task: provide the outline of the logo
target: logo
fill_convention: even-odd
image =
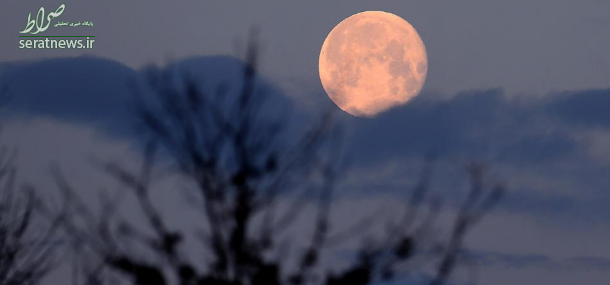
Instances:
[[[35,34],[46,31],[51,23],[51,20],[60,16],[64,12],[65,8],[65,4],[61,4],[58,9],[54,12],[49,13],[46,19],[46,25],[43,26],[45,19],[44,20],[45,11],[44,6],[40,8],[35,19],[31,19],[32,13],[29,13],[26,28],[22,31],[18,32],[24,34],[26,33]],[[32,30],[35,26],[37,28],[35,32],[32,32]]]
[[[94,40],[95,36],[89,35],[42,36],[35,36],[46,31],[47,31],[52,24],[52,21],[62,15],[66,9],[66,4],[61,4],[54,12],[50,12],[45,16],[45,11],[44,7],[40,7],[34,19],[31,12],[28,15],[26,26],[22,31],[19,31],[20,34],[30,34],[28,35],[20,35],[19,38],[37,38],[35,39],[20,39],[19,44],[19,49],[54,49],[58,48],[62,49],[66,48],[85,49],[89,49],[93,47]],[[54,24],[55,28],[67,26],[72,27],[93,27],[93,22],[89,21],[79,22],[66,22],[60,21]],[[48,38],[83,38],[81,39],[50,39]]]

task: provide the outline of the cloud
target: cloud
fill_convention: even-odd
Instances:
[[[446,100],[425,99],[425,93],[403,108],[398,108],[367,121],[357,120],[350,122],[355,126],[354,145],[361,150],[365,148],[369,150],[369,159],[375,160],[397,155],[418,155],[431,152],[441,156],[481,158],[495,161],[534,162],[552,161],[577,150],[577,145],[570,133],[560,125],[550,122],[544,111],[547,107],[541,102],[532,99],[526,102],[508,98],[501,89],[491,89],[478,91],[462,92]]]
[[[344,193],[356,189],[361,192],[390,194],[386,198],[406,190],[415,183],[427,153],[435,154],[438,159],[433,187],[438,195],[449,201],[459,201],[461,190],[467,187],[462,172],[456,165],[471,160],[488,162],[496,176],[506,182],[509,190],[499,211],[519,218],[506,219],[490,216],[498,225],[487,226],[485,233],[476,233],[488,237],[501,233],[492,243],[478,238],[477,246],[485,247],[477,256],[483,263],[516,269],[557,270],[568,268],[575,271],[608,270],[608,260],[592,253],[601,245],[598,241],[610,235],[597,229],[608,229],[610,211],[607,206],[610,164],[610,149],[606,145],[610,132],[610,116],[605,110],[609,103],[610,89],[563,92],[535,98],[515,98],[507,96],[502,89],[464,91],[438,100],[423,94],[409,104],[370,119],[353,118],[340,113],[338,117],[348,130],[346,145],[353,165],[343,184]],[[74,149],[65,143],[73,140],[60,126],[64,124],[77,124],[80,132],[92,132],[96,136],[88,135],[87,142],[108,136],[132,139],[130,104],[133,89],[129,85],[130,80],[143,73],[114,62],[99,58],[81,57],[0,65],[0,83],[8,87],[11,97],[5,113],[24,121],[29,117],[43,117],[53,122],[58,119],[62,124],[49,124],[36,120],[38,135],[29,139],[19,135],[21,126],[15,124],[8,133],[17,145],[27,146],[37,141],[32,153],[54,154],[51,144],[65,151]],[[178,70],[192,70],[190,74],[207,82],[209,88],[235,74],[240,65],[238,61],[224,57],[186,59],[166,68]],[[358,207],[346,201],[338,217],[341,221],[350,219],[354,207],[372,211],[376,206],[366,202],[371,196],[358,197]],[[562,250],[560,241],[570,240],[563,257],[551,254]],[[273,93],[285,99],[273,82],[265,82]],[[584,244],[575,242],[581,235],[597,241]],[[525,243],[530,254],[519,253],[517,248]],[[298,110],[315,117],[319,109]],[[281,109],[291,104],[281,105],[275,107]],[[564,238],[554,242],[558,235]],[[156,72],[153,68],[143,72]],[[73,168],[79,167],[75,161]]]
[[[349,141],[350,149],[355,161],[368,163],[385,160],[392,157],[419,157],[431,153],[441,157],[456,159],[480,159],[496,163],[511,163],[515,164],[551,162],[574,155],[582,155],[588,145],[577,136],[585,130],[596,128],[610,128],[610,116],[605,107],[610,104],[610,90],[585,90],[559,93],[533,99],[513,98],[506,96],[501,88],[460,92],[443,100],[427,98],[425,93],[403,107],[393,109],[372,119],[345,118],[344,122],[352,131]],[[0,86],[9,87],[9,112],[53,117],[81,123],[87,122],[103,128],[111,135],[132,131],[135,86],[141,78],[142,73],[114,61],[88,56],[72,58],[62,58],[28,62],[0,63]],[[223,83],[234,93],[239,85],[240,62],[231,57],[193,57],[176,62],[158,71],[177,71],[199,79],[209,92],[214,92]],[[261,78],[261,85],[278,98],[287,98],[273,83]],[[275,109],[292,108],[285,99],[274,99],[278,105]],[[150,68],[143,73],[150,73]]]
[[[437,99],[422,94],[410,103],[370,119],[353,118],[340,112],[341,121],[350,130],[346,145],[355,171],[366,172],[356,177],[348,175],[348,180],[359,180],[369,177],[369,181],[376,181],[380,174],[385,176],[375,188],[404,188],[406,173],[377,173],[388,164],[402,165],[408,160],[410,174],[418,174],[416,165],[428,154],[433,154],[444,162],[456,163],[473,160],[484,161],[507,172],[505,178],[513,191],[505,198],[505,205],[513,209],[534,212],[568,212],[579,209],[583,217],[594,213],[610,220],[610,212],[601,206],[596,198],[608,197],[603,188],[608,185],[601,170],[609,166],[607,156],[605,129],[610,128],[610,116],[605,111],[610,95],[609,89],[572,91],[531,98],[516,98],[507,96],[502,89],[467,91]],[[150,68],[137,71],[111,60],[89,56],[25,62],[4,63],[0,65],[0,84],[8,87],[10,99],[7,113],[22,116],[42,116],[91,125],[112,136],[134,138],[134,82],[141,82],[142,74],[181,73],[201,80],[203,89],[213,93],[224,83],[230,92],[238,92],[241,62],[231,57],[197,57],[180,60],[160,69]],[[272,83],[261,77],[261,86],[275,95],[268,111],[294,112],[284,93]],[[574,199],[575,193],[568,188],[587,187],[592,189]],[[457,177],[462,174],[440,171],[439,177]],[[297,110],[315,116],[320,110]],[[365,183],[354,182],[362,188],[374,188]],[[582,211],[583,205],[591,205],[589,213]],[[39,84],[30,84],[34,79]]]
[[[610,197],[606,190],[610,184],[605,173],[610,169],[606,153],[610,150],[605,144],[610,123],[610,117],[605,109],[609,105],[610,89],[573,91],[532,98],[509,97],[500,89],[465,91],[443,100],[426,98],[424,93],[411,103],[371,119],[345,118],[345,123],[352,129],[351,135],[347,140],[354,168],[369,169],[366,176],[359,175],[356,179],[379,175],[385,175],[384,183],[390,184],[409,175],[396,174],[389,181],[386,173],[382,172],[387,164],[411,164],[421,160],[429,154],[434,154],[442,162],[455,166],[468,161],[477,161],[487,163],[509,187],[510,191],[506,197],[504,206],[520,211],[575,216],[589,220],[604,221],[610,220],[610,211],[601,205],[599,201],[607,201]],[[454,177],[449,166],[441,166],[450,169],[439,171],[438,177]],[[451,189],[451,183],[439,185]]]
[[[14,116],[44,116],[73,122],[90,124],[112,136],[132,136],[137,123],[137,118],[134,114],[137,104],[149,102],[154,96],[151,91],[145,84],[148,76],[169,76],[176,88],[184,88],[179,80],[178,74],[194,79],[205,93],[213,94],[223,88],[229,95],[239,93],[242,83],[243,63],[236,58],[225,56],[193,57],[174,62],[162,68],[150,66],[138,71],[115,61],[93,56],[81,56],[76,57],[0,63],[0,90],[6,90],[8,114]],[[259,75],[255,80],[256,88],[265,94],[270,101],[274,104],[273,108],[289,112],[290,106],[289,102],[279,89]]]
[[[610,112],[608,112],[608,106],[610,106],[610,90],[604,89],[590,90],[566,92],[554,95],[550,98],[547,109],[550,115],[562,122],[576,124],[585,128],[597,127],[606,128],[610,128]]]
[[[98,128],[106,128],[115,132],[124,131],[125,119],[128,115],[130,103],[133,98],[129,83],[135,79],[136,75],[135,71],[115,61],[89,56],[83,56],[72,58],[59,58],[36,61],[7,63],[0,64],[0,86],[6,87],[7,105],[6,110],[13,115],[34,116],[45,116],[74,122],[90,124]]]
[[[535,254],[511,254],[496,252],[487,252],[467,251],[462,254],[461,258],[477,264],[484,267],[501,267],[515,269],[537,267],[541,269],[556,271],[561,270],[580,271],[584,270],[605,271],[610,270],[610,258],[590,256],[579,256],[560,259],[555,259],[547,255]]]

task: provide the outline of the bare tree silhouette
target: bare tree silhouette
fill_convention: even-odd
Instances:
[[[142,103],[138,110],[147,142],[142,169],[136,172],[111,162],[101,163],[101,167],[124,186],[136,199],[138,208],[146,219],[146,231],[122,218],[117,212],[117,200],[107,199],[102,202],[102,214],[97,215],[81,200],[60,171],[56,175],[59,187],[64,195],[66,212],[64,227],[88,262],[79,263],[85,276],[82,283],[103,284],[106,273],[123,275],[125,282],[143,285],[179,284],[184,285],[278,285],[282,284],[365,285],[395,278],[426,244],[422,237],[427,227],[433,224],[439,207],[439,203],[426,203],[431,167],[426,167],[405,208],[404,214],[398,222],[390,224],[384,237],[370,240],[358,250],[353,263],[341,270],[332,271],[322,267],[321,259],[330,240],[336,239],[337,235],[331,235],[330,219],[335,185],[342,169],[341,132],[328,113],[291,145],[281,136],[287,122],[284,117],[271,117],[261,106],[266,93],[257,86],[256,75],[257,44],[253,40],[248,46],[245,60],[239,94],[233,96],[220,86],[215,94],[205,93],[197,84],[197,79],[183,74],[177,78],[168,72],[151,76],[149,82],[158,99],[153,103]],[[179,175],[194,186],[187,189],[191,204],[197,209],[202,218],[200,222],[206,231],[197,236],[208,251],[207,262],[201,262],[185,249],[183,240],[189,233],[173,229],[152,197],[151,186],[156,159],[160,156],[171,158]],[[459,211],[448,243],[435,245],[433,264],[436,270],[430,284],[443,284],[449,277],[458,259],[465,235],[497,202],[502,192],[500,187],[486,188],[481,167],[469,167],[471,188]],[[316,206],[316,214],[312,218],[314,226],[307,243],[294,257],[293,266],[289,266],[279,236],[304,213],[306,205],[313,202]],[[362,238],[361,233],[371,222],[363,219],[338,234],[350,238]],[[145,254],[134,248],[134,244],[145,248]],[[287,210],[279,208],[279,203],[288,203]]]
[[[10,152],[4,148],[0,154],[0,284],[5,285],[30,284],[37,284],[54,265],[54,258],[55,248],[52,243],[53,238],[59,224],[56,220],[50,225],[38,216],[37,208],[40,202],[35,195],[33,189],[26,187],[17,187],[16,182],[16,170],[12,163]]]
[[[55,258],[56,248],[52,243],[60,226],[61,219],[43,219],[38,210],[42,203],[31,186],[21,185],[17,182],[17,172],[14,162],[16,152],[3,145],[0,149],[0,285],[36,284],[55,266]],[[0,85],[0,102],[3,107],[10,97],[9,87],[5,85]]]

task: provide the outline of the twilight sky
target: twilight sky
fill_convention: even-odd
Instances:
[[[124,160],[137,154],[136,140],[129,127],[130,81],[141,77],[143,67],[149,64],[167,65],[168,69],[187,70],[213,80],[228,79],[236,62],[229,57],[241,48],[252,25],[260,28],[262,78],[277,94],[278,108],[291,108],[300,120],[317,117],[332,106],[318,79],[318,52],[328,32],[345,17],[366,10],[384,10],[403,17],[415,27],[426,45],[429,63],[427,80],[419,97],[407,105],[369,119],[355,118],[340,111],[337,116],[347,131],[347,150],[350,155],[350,167],[341,186],[344,192],[336,212],[338,223],[349,220],[354,207],[373,213],[381,204],[391,208],[400,190],[413,185],[427,153],[434,153],[438,158],[433,189],[449,203],[446,213],[450,216],[452,203],[465,187],[460,163],[473,160],[489,164],[493,177],[506,183],[509,191],[499,207],[469,236],[467,244],[479,273],[479,285],[539,284],[543,285],[606,284],[610,277],[610,152],[610,35],[610,0],[416,1],[168,1],[4,1],[0,2],[0,87],[7,85],[11,99],[3,114],[2,143],[19,149],[20,178],[40,186],[48,182],[48,166],[55,163],[78,172],[76,183],[112,183],[89,164],[92,156]],[[67,5],[61,20],[93,21],[95,26],[73,28],[96,38],[95,47],[88,50],[19,50],[18,31],[25,27],[28,12],[35,14],[41,5],[53,12],[62,2]],[[457,272],[457,282],[468,284],[468,269]],[[61,273],[53,282],[63,282]]]

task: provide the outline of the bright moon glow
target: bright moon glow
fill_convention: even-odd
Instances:
[[[419,35],[412,25],[400,17],[390,13],[378,11],[368,11],[353,15],[339,23],[329,34],[323,44],[319,59],[319,73],[322,84],[329,97],[343,110],[355,116],[371,117],[394,106],[405,104],[419,94],[425,81],[428,65],[425,47]]]

